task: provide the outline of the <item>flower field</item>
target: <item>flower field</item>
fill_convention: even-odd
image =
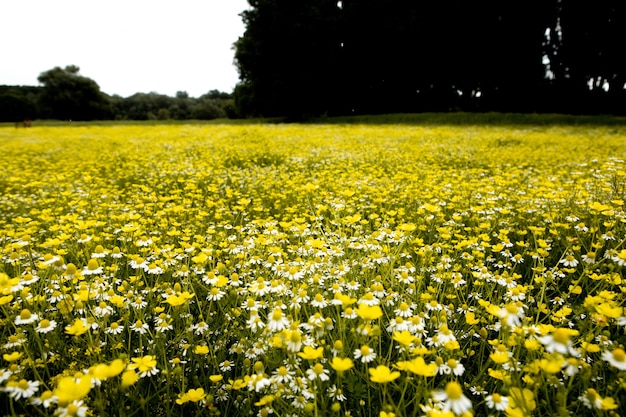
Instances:
[[[227,416],[516,416],[624,415],[626,411],[626,280],[626,132],[617,128],[566,126],[256,125],[95,126],[0,128],[0,414],[56,416],[222,415]]]

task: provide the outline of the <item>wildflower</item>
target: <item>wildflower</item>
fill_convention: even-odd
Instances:
[[[133,370],[137,369],[140,373],[139,372],[139,376],[143,378],[144,377],[157,374],[160,371],[156,368],[157,362],[154,356],[150,355],[147,355],[142,357],[136,358],[131,358],[132,362],[128,366],[128,370]]]
[[[126,365],[121,359],[116,359],[108,365],[106,364],[100,364],[96,365],[90,369],[90,374],[99,380],[103,380],[107,379],[112,378],[120,374],[125,369]]]
[[[34,322],[38,320],[38,315],[30,312],[31,311],[27,309],[23,309],[20,314],[20,315],[16,317],[15,322],[16,325],[29,324]]]
[[[438,368],[436,363],[426,364],[424,358],[420,356],[418,356],[410,361],[402,361],[398,362],[395,366],[399,369],[403,371],[408,371],[420,376],[431,377],[437,375]]]
[[[82,375],[78,377],[64,377],[59,380],[56,387],[52,393],[57,397],[60,404],[65,404],[80,400],[87,396],[92,386],[91,376],[87,375]]]
[[[25,379],[22,379],[18,381],[9,381],[3,389],[3,391],[8,393],[11,398],[18,400],[22,398],[28,398],[32,396],[37,392],[40,382],[38,381],[29,381]]]
[[[142,335],[148,332],[149,328],[149,325],[141,320],[138,320],[130,326],[130,329]]]
[[[626,352],[620,348],[616,348],[611,352],[607,350],[602,353],[602,359],[620,370],[626,370]]]
[[[269,321],[267,325],[268,330],[274,332],[281,331],[289,326],[289,320],[284,316],[281,308],[275,308],[272,313]]]
[[[210,301],[218,301],[222,299],[226,293],[219,288],[220,287],[212,287],[207,296],[207,300]]]
[[[125,326],[121,325],[117,322],[112,322],[109,326],[105,331],[106,333],[111,334],[119,334],[123,331],[124,327]]]
[[[125,388],[134,385],[138,380],[140,376],[133,370],[127,370],[122,374],[122,378],[121,384],[122,388]]]
[[[312,381],[316,379],[320,379],[321,381],[325,381],[329,379],[329,371],[323,367],[323,365],[319,363],[316,363],[313,367],[309,368],[306,372],[308,379]]]
[[[197,402],[201,401],[205,399],[206,395],[203,388],[196,389],[191,389],[187,391],[187,392],[183,394],[179,394],[178,399],[175,400],[177,404],[181,405],[187,402]]]
[[[443,404],[441,406],[443,411],[451,411],[456,415],[460,415],[471,410],[472,408],[472,401],[463,394],[462,387],[457,381],[451,381],[446,384],[445,390],[440,390],[433,392],[433,399]]]
[[[84,321],[78,318],[76,318],[72,323],[71,325],[67,325],[65,328],[65,333],[69,334],[70,335],[77,336],[81,335],[85,333],[89,330],[90,326],[86,325]]]
[[[509,401],[508,397],[501,395],[497,393],[493,393],[495,394],[488,395],[485,399],[487,407],[500,411],[506,410],[509,406]]]
[[[75,400],[64,406],[61,406],[55,410],[55,416],[64,417],[85,417],[88,411],[88,407],[84,406],[82,400]]]
[[[320,359],[323,355],[323,347],[319,347],[315,349],[310,346],[305,346],[303,350],[303,352],[299,352],[298,355],[299,356],[304,359],[309,360],[315,360]]]
[[[195,347],[194,352],[196,354],[201,355],[205,355],[209,353],[209,347],[205,345],[199,345]]]
[[[360,348],[356,349],[354,353],[354,358],[356,359],[360,359],[362,363],[368,363],[373,361],[376,357],[376,352],[366,345],[364,345]]]
[[[0,294],[8,295],[11,292],[16,292],[22,289],[20,283],[21,280],[20,277],[10,278],[6,273],[0,273]]]
[[[18,360],[22,357],[23,353],[21,352],[19,352],[15,351],[17,352],[13,352],[10,354],[3,354],[3,359],[8,362],[14,362]]]
[[[290,384],[293,379],[294,379],[295,374],[294,372],[289,370],[286,366],[281,366],[275,370],[272,377],[275,381],[281,384]]]
[[[44,407],[45,408],[49,408],[52,404],[57,402],[58,400],[53,394],[53,392],[49,390],[45,390],[39,397],[31,397],[31,403],[38,406],[40,405]]]
[[[394,331],[392,335],[392,339],[399,343],[401,346],[405,348],[410,346],[416,338],[416,336],[406,330],[405,330],[398,332],[399,331]]]
[[[232,368],[232,364],[230,361],[226,360],[225,360],[219,364],[219,367],[222,372],[227,372],[231,370]]]
[[[517,387],[512,387],[509,391],[509,408],[506,410],[508,415],[515,416],[523,416],[530,415],[532,411],[536,408],[536,403],[533,392],[526,388],[521,389]]]
[[[574,329],[557,328],[551,334],[539,337],[538,339],[544,346],[547,352],[552,353],[571,354],[576,357],[577,353],[570,338],[572,336],[576,336],[580,333]]]
[[[394,371],[392,372],[388,367],[383,365],[380,365],[375,368],[369,368],[370,379],[372,382],[384,384],[392,381],[396,379],[400,376],[400,372]]]
[[[91,258],[88,263],[86,267],[83,269],[81,273],[83,276],[92,275],[102,274],[103,270],[103,269],[99,264],[97,258]]]
[[[206,322],[202,321],[192,326],[192,329],[196,335],[201,335],[205,333],[209,328],[208,324]]]
[[[310,303],[313,307],[320,308],[324,308],[328,305],[328,301],[325,300],[322,294],[318,293],[317,293],[314,298]]]
[[[330,365],[337,373],[341,375],[344,372],[352,368],[354,365],[353,361],[349,358],[340,358],[335,356],[332,360],[330,364]]]
[[[342,389],[337,387],[336,385],[333,385],[327,389],[327,391],[328,395],[331,400],[336,401],[342,402],[346,400],[347,398],[343,393]]]
[[[57,322],[53,320],[43,319],[42,319],[38,324],[35,330],[39,333],[47,333],[55,329],[57,325]]]
[[[580,396],[579,399],[586,407],[591,409],[606,410],[613,410],[618,408],[618,406],[615,402],[613,398],[609,397],[602,398],[594,388],[589,388],[586,393]]]
[[[299,330],[295,329],[293,330],[287,330],[287,350],[292,353],[299,352],[301,348],[302,344],[302,335]]]

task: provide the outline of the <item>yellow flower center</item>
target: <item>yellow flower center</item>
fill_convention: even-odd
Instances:
[[[313,367],[313,371],[318,375],[322,374],[324,369],[322,364],[318,363]]]
[[[31,312],[27,309],[23,309],[20,314],[20,318],[23,320],[27,320],[31,318]]]
[[[552,336],[553,336],[553,340],[558,343],[565,345],[569,342],[569,334],[566,329],[560,328],[555,330]]]
[[[73,403],[71,403],[67,406],[66,410],[66,414],[71,416],[77,414],[79,410],[79,406]]]
[[[453,400],[457,400],[461,398],[463,394],[462,388],[460,384],[454,381],[452,381],[446,384],[445,392],[449,399]]]
[[[493,393],[495,394],[492,394],[492,401],[495,403],[500,403],[502,400],[501,396],[497,393]]]
[[[365,345],[361,347],[361,352],[362,356],[367,356],[371,353],[371,349],[367,346],[365,346]]]
[[[301,336],[299,332],[297,331],[292,331],[290,335],[290,341],[294,343],[299,343],[301,340]]]
[[[97,260],[98,259],[93,258],[91,259],[90,259],[88,263],[87,268],[92,271],[97,269],[99,268],[99,264]]]
[[[281,320],[282,318],[282,310],[278,309],[277,309],[273,311],[272,318],[275,321]]]
[[[18,382],[17,386],[18,384],[19,389],[24,390],[28,389],[29,385],[27,380],[23,379],[22,379]]]
[[[626,360],[626,353],[623,349],[619,348],[617,348],[612,352],[613,358],[615,361],[620,362],[625,362]]]
[[[40,323],[40,328],[48,328],[50,325],[51,324],[49,320],[47,319],[42,319]]]

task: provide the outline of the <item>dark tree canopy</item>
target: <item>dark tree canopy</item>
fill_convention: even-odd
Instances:
[[[110,111],[108,101],[96,82],[89,78],[79,75],[79,67],[70,64],[64,68],[56,67],[40,74],[38,80],[44,87],[40,99],[40,104],[43,114],[50,118],[69,120],[92,120],[105,118]]]
[[[460,110],[533,112],[624,113],[626,70],[622,44],[626,37],[626,3],[620,0],[541,0],[481,1],[445,0],[434,2],[410,0],[304,0],[295,2],[286,0],[249,0],[250,8],[241,14],[247,30],[235,45],[235,58],[240,74],[240,82],[234,94],[237,105],[243,114],[294,117],[307,115]]]

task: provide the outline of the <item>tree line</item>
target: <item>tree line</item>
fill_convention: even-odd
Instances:
[[[56,67],[40,74],[38,80],[43,86],[0,86],[0,122],[14,122],[33,119],[82,120],[161,120],[173,119],[178,120],[194,119],[207,120],[219,118],[235,117],[234,101],[231,94],[214,90],[197,98],[190,97],[186,92],[180,91],[173,97],[156,93],[138,93],[125,98],[116,95],[110,96],[102,92],[95,81],[79,74],[79,67],[70,64],[64,68]]]
[[[246,33],[235,43],[235,57],[241,79],[233,94],[239,114],[302,117],[325,114],[336,115],[439,111],[549,112],[579,114],[624,114],[626,110],[626,61],[623,57],[623,44],[626,39],[626,3],[622,0],[447,0],[435,1],[399,0],[249,0],[249,9],[242,13]]]
[[[302,119],[311,116],[460,111],[589,114],[626,114],[626,61],[623,57],[623,44],[626,39],[626,2],[622,0],[444,0],[437,1],[399,0],[248,0],[250,7],[241,14],[246,30],[233,46],[240,80],[232,94],[213,91],[198,98],[191,98],[183,91],[172,97],[151,93],[139,93],[127,98],[103,94],[95,81],[80,75],[77,66],[58,67],[40,74],[41,87],[0,86],[0,119],[19,120],[25,117],[81,120],[104,119],[209,119],[221,117],[283,117]]]

